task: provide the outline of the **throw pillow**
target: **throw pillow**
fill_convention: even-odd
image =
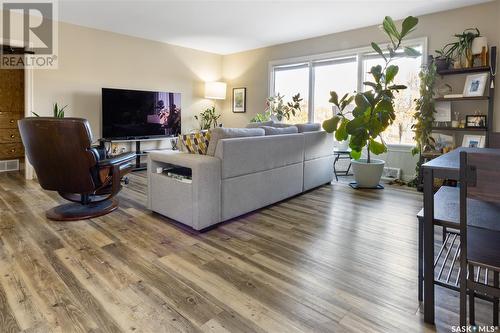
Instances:
[[[211,131],[203,130],[205,131],[200,131],[182,135],[179,136],[179,142],[181,142],[182,150],[183,151],[193,154],[197,154],[206,155],[210,140],[211,136]]]
[[[263,126],[273,126],[274,123],[271,119],[270,121],[262,122],[252,122],[246,125],[246,128],[257,128]]]
[[[308,132],[320,131],[321,129],[321,124],[317,123],[308,123],[304,124],[298,124],[294,125],[297,127],[299,133]]]
[[[214,128],[211,132],[211,138],[208,147],[207,155],[214,156],[218,141],[224,139],[231,138],[244,137],[265,136],[265,131],[261,128],[224,128],[218,127],[220,128]]]
[[[262,130],[263,128],[266,136],[272,135],[276,135],[291,134],[298,133],[298,130],[296,126],[291,126],[279,128],[268,126],[261,126]]]

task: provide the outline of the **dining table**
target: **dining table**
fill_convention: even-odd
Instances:
[[[498,154],[500,159],[500,149],[486,148],[475,148],[461,147],[433,159],[422,165],[423,181],[423,209],[420,217],[422,222],[421,236],[419,228],[419,252],[421,244],[423,249],[422,254],[423,260],[419,260],[419,274],[421,269],[423,273],[423,286],[419,275],[419,294],[420,296],[420,288],[423,288],[423,299],[424,321],[427,323],[434,324],[435,318],[435,274],[434,268],[435,256],[435,225],[444,225],[440,222],[446,218],[440,217],[436,219],[435,212],[435,206],[437,202],[434,197],[435,189],[434,183],[435,179],[454,180],[459,181],[460,165],[460,153],[463,151],[472,153],[476,152],[485,153]],[[459,218],[458,203],[452,211],[441,212],[438,214],[444,214],[450,216],[455,222]],[[485,211],[482,215],[499,214],[499,212],[489,212]],[[500,223],[495,226],[487,226],[500,231]]]

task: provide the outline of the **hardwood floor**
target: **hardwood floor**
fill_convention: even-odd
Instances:
[[[132,174],[130,184],[120,192],[120,210],[106,216],[87,221],[64,223],[49,221],[44,216],[45,210],[63,201],[56,193],[43,191],[36,182],[24,180],[19,173],[2,173],[0,177],[0,332],[327,332],[431,332],[436,328],[424,325],[417,298],[417,227],[415,215],[421,206],[421,195],[410,190],[389,187],[383,191],[354,191],[344,184],[325,186],[231,221],[204,233],[187,230],[161,216],[145,211],[146,189],[145,173]],[[458,323],[458,294],[437,288],[437,330],[447,332]],[[490,322],[490,305],[478,303],[478,321]]]

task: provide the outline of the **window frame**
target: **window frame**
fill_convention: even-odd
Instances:
[[[363,91],[364,70],[363,61],[367,55],[373,55],[374,51],[371,46],[365,46],[363,47],[348,49],[296,57],[274,60],[270,61],[268,65],[268,97],[275,96],[275,81],[274,74],[276,68],[280,69],[292,68],[298,66],[308,68],[309,75],[308,94],[307,98],[308,100],[308,123],[312,122],[314,118],[314,91],[315,81],[313,69],[316,63],[339,60],[355,57],[358,66],[357,75],[357,91]],[[420,37],[406,40],[401,43],[402,46],[422,46],[422,65],[427,64],[428,44],[428,37]],[[393,146],[401,148],[406,147],[412,147],[415,145],[401,144],[388,144],[388,146]],[[377,45],[384,45],[388,42],[382,42]],[[382,50],[385,51],[384,47]]]

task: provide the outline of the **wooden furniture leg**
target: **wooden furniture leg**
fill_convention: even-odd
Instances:
[[[435,317],[434,282],[434,228],[433,223],[434,209],[433,186],[433,170],[429,168],[424,168],[424,248],[423,246],[424,253],[424,321],[427,323],[434,324]]]

